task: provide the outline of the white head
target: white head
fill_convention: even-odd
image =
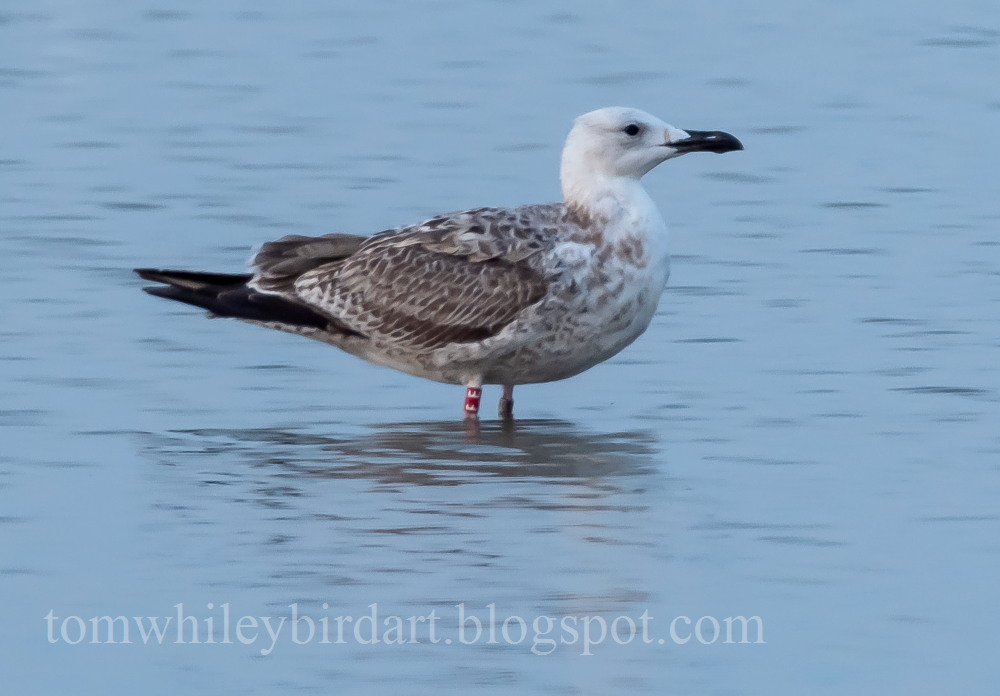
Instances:
[[[725,152],[743,149],[742,144],[730,134],[717,131],[711,132],[681,130],[639,109],[620,107],[608,107],[587,113],[577,118],[568,136],[562,155],[561,177],[565,199],[570,201],[599,181],[619,178],[637,180],[665,160],[693,151]]]

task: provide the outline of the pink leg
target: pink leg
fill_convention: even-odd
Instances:
[[[478,418],[478,414],[479,410],[482,391],[481,387],[469,385],[467,387],[464,406],[465,417],[471,419]]]
[[[498,413],[501,419],[508,420],[513,418],[513,393],[514,385],[504,385],[503,390],[503,394],[499,402]]]

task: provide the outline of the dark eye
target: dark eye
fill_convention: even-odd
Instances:
[[[630,136],[634,136],[638,135],[641,129],[638,125],[634,124],[629,124],[623,128],[623,132]]]

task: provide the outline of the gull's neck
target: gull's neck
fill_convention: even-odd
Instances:
[[[569,166],[564,159],[561,178],[564,203],[574,221],[581,226],[606,235],[618,230],[623,234],[647,236],[665,236],[666,230],[661,216],[656,206],[637,178],[620,176]]]

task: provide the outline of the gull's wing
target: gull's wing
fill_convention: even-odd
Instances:
[[[289,237],[263,246],[253,263],[255,272],[251,285],[258,290],[281,295],[328,316],[336,322],[369,339],[415,349],[432,349],[455,343],[477,342],[495,335],[546,294],[547,282],[533,262],[535,256],[550,246],[563,208],[556,204],[509,209],[484,208],[440,216],[412,227],[388,231],[366,239],[343,234],[315,238]]]

